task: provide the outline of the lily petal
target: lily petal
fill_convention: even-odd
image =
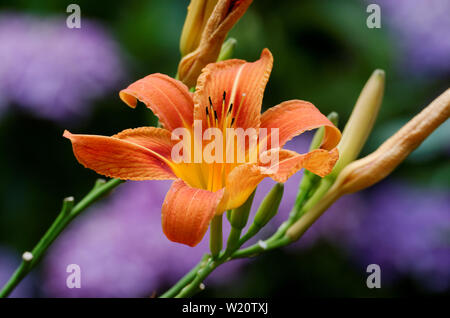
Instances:
[[[245,129],[250,128],[258,128],[259,126],[261,108],[264,90],[268,80],[273,64],[273,59],[272,55],[268,49],[264,49],[259,60],[249,63],[243,60],[233,59],[207,65],[202,71],[197,83],[196,91],[194,94],[194,120],[203,120],[203,127],[207,126],[206,115],[205,108],[209,106],[209,98],[211,98],[212,103],[218,117],[219,123],[222,119],[223,115],[226,115],[230,105],[232,104],[231,117],[235,118],[234,122],[236,127]],[[224,91],[226,95],[224,106],[223,105],[223,99]]]
[[[207,231],[209,224],[216,212],[217,206],[223,195],[223,189],[215,192],[190,187],[183,180],[175,180],[166,196],[165,200],[162,207],[162,224],[163,230],[168,239],[172,241],[188,245],[193,247],[199,243]]]
[[[156,73],[147,76],[133,83],[126,88],[120,91],[119,96],[126,104],[133,108],[136,107],[137,100],[139,100],[152,110],[159,119],[162,125],[167,129],[171,131],[174,129],[181,127],[191,128],[193,121],[193,102],[192,95],[183,83],[168,76],[160,73]]]
[[[239,207],[244,203],[262,180],[269,175],[263,173],[261,168],[256,164],[247,163],[236,167],[227,176],[224,195],[219,205],[217,212],[221,213],[225,211]]]
[[[171,158],[172,147],[175,145],[176,141],[172,140],[172,135],[168,130],[154,127],[139,127],[141,128],[127,129],[117,134],[112,136],[112,137],[133,143],[144,147],[152,151],[153,151],[167,159]]]
[[[293,151],[282,149],[273,149],[269,151],[278,151],[278,162],[270,166],[265,164],[261,166],[263,173],[268,175],[275,181],[284,183],[291,176],[301,169],[304,168],[322,177],[328,175],[332,170],[339,157],[339,154],[337,148],[330,151],[322,149],[317,149],[305,154],[299,154]],[[264,152],[261,156],[265,156]]]
[[[267,150],[271,149],[271,128],[279,128],[279,144],[277,147],[281,148],[289,140],[305,131],[314,129],[325,126],[325,133],[320,149],[332,150],[339,142],[341,137],[340,131],[312,104],[308,102],[300,100],[291,100],[282,103],[265,111],[261,117],[261,128],[267,128]]]
[[[304,168],[322,177],[330,173],[339,157],[337,147],[330,151],[319,149],[314,150],[306,154],[299,154],[293,151],[281,149],[273,149],[269,151],[277,151],[279,159],[277,163],[264,165],[250,163],[241,165],[234,168],[227,177],[224,194],[217,210],[217,213],[236,208],[243,204],[262,180],[267,177],[271,177],[275,181],[284,183],[288,178],[301,169]],[[262,156],[267,155],[264,152]]]
[[[71,140],[74,153],[77,159],[82,165],[108,177],[130,180],[160,180],[177,179],[171,168],[170,155],[170,150],[173,144],[170,143],[170,132],[163,129],[151,127],[126,130],[112,137],[92,135],[84,135],[72,134],[66,130],[63,136]]]

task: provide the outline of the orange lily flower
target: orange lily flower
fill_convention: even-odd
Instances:
[[[111,137],[90,135],[76,135],[65,131],[64,136],[71,140],[75,156],[81,164],[105,176],[129,180],[157,180],[170,179],[175,180],[167,194],[162,207],[162,224],[165,235],[172,241],[194,246],[201,241],[213,217],[243,204],[259,183],[267,176],[282,183],[303,167],[320,176],[329,174],[338,158],[337,145],[341,136],[340,131],[309,102],[294,100],[284,102],[260,115],[264,90],[272,68],[273,58],[269,50],[264,49],[259,60],[252,63],[236,59],[210,64],[204,68],[198,80],[195,93],[191,93],[183,83],[163,74],[152,74],[135,82],[120,92],[120,98],[131,107],[135,107],[139,99],[158,116],[163,128],[145,127],[125,130]],[[268,142],[267,152],[277,153],[280,159],[274,164],[267,164],[260,161],[240,163],[236,161],[223,163],[193,162],[174,162],[171,155],[172,149],[178,141],[172,139],[172,132],[177,128],[184,127],[190,131],[194,130],[195,121],[201,121],[204,131],[207,127],[226,128],[253,128],[257,130],[278,128],[279,147],[275,148]],[[321,147],[306,154],[299,154],[292,151],[281,149],[288,140],[301,133],[325,125],[325,135]],[[261,152],[260,147],[262,141],[271,141],[269,132],[265,138],[258,137],[256,150]],[[234,147],[238,151],[245,151],[247,155],[254,150],[247,147],[243,149]],[[228,141],[223,138],[224,150]]]

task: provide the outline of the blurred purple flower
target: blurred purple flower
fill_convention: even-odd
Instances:
[[[430,289],[440,291],[450,289],[450,198],[445,191],[441,191],[417,188],[401,183],[395,183],[391,184],[384,182],[370,192],[368,206],[371,210],[360,215],[359,226],[349,233],[346,244],[357,259],[366,264],[375,263],[380,265],[383,271],[392,276],[400,274],[409,274],[421,281],[421,283]]]
[[[48,295],[62,297],[135,297],[150,296],[155,291],[161,294],[161,287],[173,284],[186,273],[199,261],[204,253],[209,251],[208,245],[209,239],[207,234],[201,243],[194,248],[171,242],[163,234],[161,226],[161,206],[171,182],[160,181],[143,181],[141,182],[128,182],[120,187],[108,200],[102,202],[75,221],[54,244],[46,260],[44,268],[45,290]],[[81,289],[70,289],[66,287],[66,267],[70,264],[78,264],[81,269]],[[230,275],[242,262],[227,263],[211,276],[207,283],[219,280],[225,275],[230,282]]]
[[[377,1],[368,1],[368,3],[378,3],[381,7],[382,24],[384,20],[393,30],[393,34],[395,41],[399,46],[400,51],[399,58],[399,63],[415,71],[427,73],[446,73],[450,72],[450,20],[449,16],[450,8],[450,1],[446,0],[379,0]]]
[[[345,249],[351,257],[364,266],[375,263],[381,266],[384,279],[392,281],[401,276],[408,275],[416,278],[427,288],[437,291],[448,290],[450,286],[450,199],[448,192],[419,188],[399,182],[384,182],[367,191],[345,196],[336,202],[305,234],[299,241],[288,248],[312,248],[318,241],[323,240]],[[278,214],[268,225],[271,229],[265,229],[266,236],[273,232],[288,216],[295,201],[297,191],[303,172],[299,172],[285,183],[285,190]],[[287,147],[300,153],[308,151],[310,135],[294,138]],[[274,181],[266,180],[259,185],[254,202],[260,202],[273,185]],[[257,209],[257,203],[252,209]]]
[[[365,268],[369,264],[380,264],[384,281],[393,281],[397,278],[408,275],[417,279],[424,286],[431,290],[441,291],[450,289],[450,213],[449,209],[450,199],[447,192],[425,189],[419,189],[403,183],[392,183],[384,182],[361,194],[346,195],[337,202],[318,220],[292,248],[305,248],[310,247],[319,240],[325,240],[346,250],[350,256]]]
[[[0,18],[0,83],[0,108],[4,108],[8,104],[15,104],[34,113],[38,116],[57,121],[67,121],[88,113],[93,99],[101,96],[117,86],[124,73],[119,56],[119,49],[108,33],[98,24],[83,18],[81,29],[68,29],[64,17],[41,17],[12,13],[1,13]]]
[[[9,279],[16,269],[19,264],[20,260],[13,252],[5,248],[0,246],[0,287],[1,289]],[[24,279],[14,290],[9,297],[19,297],[17,298],[32,297],[33,295],[33,275],[31,274]]]

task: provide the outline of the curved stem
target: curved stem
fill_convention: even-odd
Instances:
[[[73,207],[73,198],[66,198],[63,202],[62,209],[57,217],[50,227],[31,252],[32,258],[30,259],[23,259],[22,262],[0,292],[0,298],[7,297],[22,280],[36,265],[38,263],[49,247],[59,235],[73,219],[93,203],[119,185],[125,181],[117,179],[113,179],[105,183],[104,180],[98,180],[92,190],[77,204]]]
[[[283,237],[274,239],[273,236],[267,240],[258,242],[258,243],[244,249],[238,250],[231,255],[231,259],[250,257],[260,253],[269,251],[278,248],[288,245],[292,242],[288,237],[284,236]]]
[[[295,241],[286,235],[287,230],[313,206],[320,200],[333,183],[334,179],[321,179],[320,187],[316,187],[319,180],[315,178],[301,183],[299,187],[299,192],[289,217],[278,229],[272,236],[265,240],[259,242],[244,249],[240,249],[242,245],[255,235],[259,231],[258,227],[252,224],[246,234],[239,238],[240,231],[235,233],[231,233],[229,240],[233,241],[233,244],[228,244],[227,249],[215,257],[208,260],[206,265],[197,271],[195,271],[196,267],[184,277],[176,284],[178,295],[173,292],[169,293],[172,289],[165,293],[160,297],[188,297],[193,295],[201,290],[200,286],[202,282],[215,268],[224,263],[234,259],[250,257],[265,252],[288,245]],[[212,222],[211,231],[216,226]],[[213,240],[213,236],[211,236],[211,241]]]
[[[175,298],[182,298],[189,297],[193,295],[200,290],[202,290],[200,286],[204,279],[216,268],[221,264],[224,262],[222,261],[217,261],[209,260],[205,267],[199,271],[197,275],[193,281],[188,285],[181,290],[180,293],[175,296]]]
[[[174,296],[172,292],[169,293],[172,289],[161,296],[162,298],[168,297],[183,298],[192,296],[202,290],[201,285],[204,280],[210,274],[220,265],[227,262],[232,259],[247,257],[257,253],[264,252],[287,245],[292,242],[286,236],[281,239],[276,240],[267,243],[267,246],[259,246],[259,249],[253,247],[236,251],[229,259],[229,254],[225,252],[220,255],[216,260],[209,259],[204,267],[198,269],[198,265],[192,270],[176,284],[177,288],[180,292]],[[188,276],[189,280],[185,277]]]
[[[227,246],[224,253],[228,255],[229,255],[238,248],[239,241],[241,233],[241,229],[235,228],[236,227],[231,227],[229,235],[227,242]]]
[[[206,254],[202,257],[202,258],[200,262],[195,266],[173,286],[163,294],[159,297],[162,298],[167,298],[174,297],[187,285],[192,282],[196,276],[199,270],[205,266],[210,255]]]

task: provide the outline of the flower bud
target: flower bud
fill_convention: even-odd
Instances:
[[[279,206],[283,195],[284,189],[284,185],[281,183],[277,183],[266,196],[263,200],[255,216],[253,224],[258,228],[262,228],[275,216],[278,211]]]
[[[250,211],[253,201],[255,193],[255,190],[243,205],[231,211],[231,213],[229,219],[231,226],[234,228],[241,230],[244,228],[247,223]]]
[[[372,129],[378,114],[383,98],[385,82],[385,74],[383,70],[375,70],[367,82],[362,90],[349,119],[344,129],[341,140],[337,147],[339,151],[339,159],[333,171],[330,175],[335,178],[345,166],[357,158],[369,135]]]
[[[340,197],[345,194],[362,190],[380,181],[388,175],[415,149],[438,127],[450,117],[450,89],[448,89],[442,94],[391,137],[382,144],[376,151],[362,159],[353,162],[345,167],[340,174],[333,185],[327,193],[313,204],[311,209],[291,227],[287,230],[286,235],[292,241],[297,240],[320,216],[325,211]]]
[[[218,1],[219,0],[191,0],[191,1],[188,7],[188,11],[185,22],[183,28],[180,40],[180,47],[181,55],[184,56],[195,50],[198,47],[202,33],[213,10]]]
[[[223,43],[229,31],[245,12],[253,0],[219,0],[211,13],[205,26],[202,30],[202,34],[199,43],[195,50],[184,56],[180,62],[178,69],[178,78],[189,87],[195,86],[197,79],[200,74],[202,69],[208,64],[217,61]],[[187,36],[183,37],[183,42],[189,42],[188,40],[184,40]],[[186,53],[189,49],[183,49]],[[191,40],[192,43],[196,42]]]
[[[237,43],[237,40],[233,38],[229,38],[223,43],[219,56],[217,60],[218,62],[221,61],[227,60],[232,58],[234,53],[235,48]]]
[[[450,89],[448,89],[442,94],[391,137],[382,144],[376,151],[369,155],[348,165],[341,173],[336,181],[336,186],[341,194],[356,192],[368,187],[378,182],[384,178],[389,174],[438,127],[450,117]]]
[[[350,117],[344,129],[341,140],[337,147],[339,151],[339,158],[332,172],[323,178],[319,179],[311,174],[310,172],[306,171],[300,187],[303,197],[297,197],[296,205],[300,206],[300,200],[307,200],[301,210],[300,215],[307,213],[312,208],[327,194],[343,168],[357,158],[371,131],[380,108],[384,90],[385,75],[383,70],[375,70],[363,88]],[[314,138],[311,147],[316,147],[321,138],[319,131]],[[328,208],[326,199],[323,204],[324,209]],[[305,189],[310,189],[313,191],[304,191]],[[312,192],[312,196],[308,194]]]

